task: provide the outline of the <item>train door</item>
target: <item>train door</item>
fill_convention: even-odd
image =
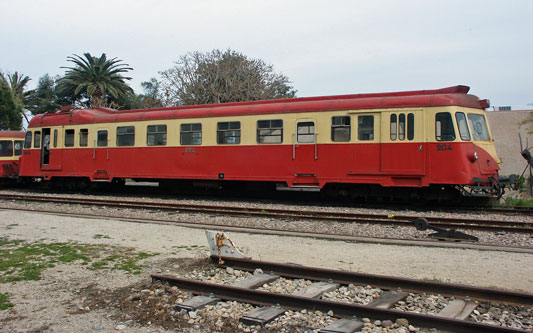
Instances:
[[[354,128],[355,133],[354,138],[357,144],[353,145],[349,174],[356,175],[374,175],[380,172],[381,151],[380,138],[380,134],[381,130],[380,125],[380,113],[358,113],[352,115],[351,123],[356,124]]]
[[[425,157],[424,114],[423,110],[408,110],[404,111],[383,113],[382,152],[382,163],[381,168],[383,173],[392,175],[407,176],[423,176],[425,173]]]
[[[42,130],[41,159],[41,170],[61,170],[62,151],[58,146],[60,132],[56,129],[52,130],[49,128],[43,128]]]
[[[94,172],[93,179],[108,179],[108,172],[109,150],[109,137],[109,132],[107,128],[102,128],[97,130],[96,137],[94,141],[93,153],[94,167]]]
[[[318,186],[317,173],[319,153],[317,140],[316,123],[313,119],[302,119],[296,121],[296,126],[292,141],[292,157],[294,169],[294,173],[293,186],[308,186],[313,187]]]

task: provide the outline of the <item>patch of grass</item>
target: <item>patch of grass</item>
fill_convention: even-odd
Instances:
[[[0,293],[0,310],[6,310],[9,308],[15,306],[11,303],[10,303],[8,295]]]
[[[18,224],[10,224],[6,226],[5,230],[10,230],[14,228],[16,226],[18,226]]]
[[[111,239],[111,237],[106,235],[100,234],[95,234],[93,237],[93,239]]]
[[[514,206],[529,207],[533,207],[533,198],[521,199],[516,199],[509,197],[507,199],[506,197],[505,204],[507,206]]]
[[[78,263],[91,269],[103,269],[108,268],[122,270],[136,274],[140,273],[142,266],[137,264],[137,262],[150,256],[157,255],[142,252],[138,253],[131,249],[125,249],[102,245],[83,245],[72,242],[66,243],[50,243],[38,242],[28,243],[16,240],[9,240],[5,238],[0,238],[0,283],[19,281],[35,280],[39,280],[43,271],[48,268],[52,268],[58,263]]]

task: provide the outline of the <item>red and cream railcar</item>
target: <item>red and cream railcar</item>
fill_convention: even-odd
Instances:
[[[498,159],[484,113],[489,101],[467,94],[469,87],[457,86],[435,90],[301,98],[152,109],[118,111],[107,109],[66,109],[54,113],[35,116],[31,121],[26,136],[20,175],[48,180],[75,179],[97,181],[119,181],[130,179],[211,181],[216,184],[227,184],[233,181],[270,183],[287,189],[310,188],[336,191],[357,196],[370,189],[393,190],[417,189],[426,196],[428,189],[463,189],[487,193],[498,189]]]
[[[10,131],[0,131],[0,179],[13,178],[17,176],[19,172],[19,160],[23,150],[23,145],[25,134],[24,132]]]

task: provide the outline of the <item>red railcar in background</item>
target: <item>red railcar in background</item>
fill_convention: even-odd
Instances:
[[[0,131],[0,179],[13,178],[18,177],[19,169],[19,159],[22,154],[23,150],[23,146],[25,134],[24,132],[10,131]]]

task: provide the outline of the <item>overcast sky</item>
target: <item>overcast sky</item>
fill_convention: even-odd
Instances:
[[[65,71],[61,66],[68,66],[67,56],[89,52],[96,57],[105,52],[109,58],[116,57],[133,67],[131,86],[141,94],[140,83],[159,76],[158,72],[172,67],[174,61],[187,52],[233,49],[251,58],[259,58],[274,66],[275,71],[287,75],[300,97],[321,95],[431,89],[461,84],[470,86],[472,94],[491,100],[492,105],[525,106],[533,101],[533,0],[475,0],[419,1],[381,0],[344,1],[328,0],[211,1],[193,0],[186,1],[126,0],[58,1],[0,0],[0,70],[7,72],[17,71],[32,77],[32,88],[43,74],[63,75]]]

